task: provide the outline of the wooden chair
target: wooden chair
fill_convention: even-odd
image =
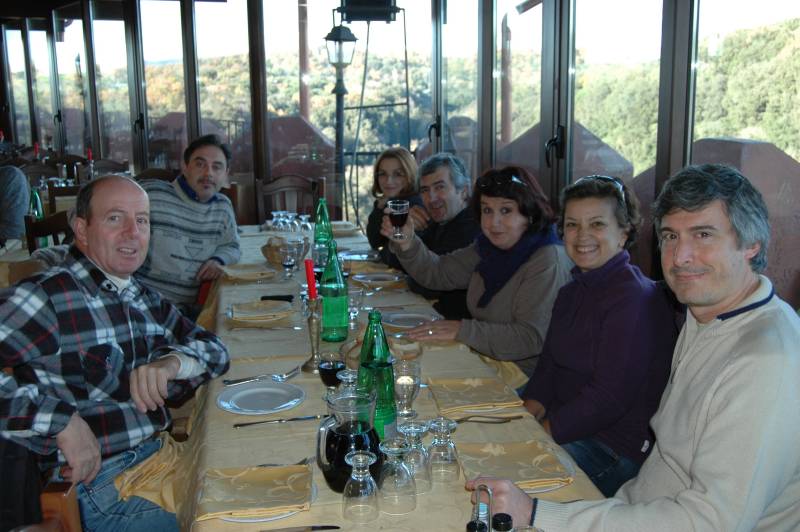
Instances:
[[[22,167],[21,169],[27,176],[31,185],[35,186],[39,183],[39,179],[42,178],[58,177],[58,169],[53,163],[53,165],[35,162]]]
[[[178,171],[172,169],[156,168],[148,168],[143,170],[133,178],[137,181],[149,179],[156,179],[166,181],[172,181],[178,175]]]
[[[324,178],[311,178],[292,174],[277,177],[268,182],[259,179],[255,180],[256,188],[259,223],[265,221],[272,210],[286,210],[300,214],[314,214],[317,201],[323,192],[324,184]]]
[[[130,169],[127,161],[120,162],[109,159],[101,159],[94,162],[94,170],[95,176],[101,176],[109,173],[126,172]]]
[[[74,236],[70,225],[67,211],[59,211],[41,220],[36,220],[32,215],[25,215],[24,219],[25,223],[26,236],[29,254],[38,249],[38,239],[48,237],[52,238],[54,245],[70,242],[73,236]]]
[[[231,182],[230,186],[226,188],[220,189],[219,193],[226,196],[231,202],[237,224],[239,224],[239,211],[238,188],[238,184],[234,182]]]
[[[64,186],[57,186],[52,182],[48,182],[47,186],[48,190],[49,213],[57,213],[57,204],[56,197],[63,197],[76,196],[78,193],[81,187],[80,185]]]

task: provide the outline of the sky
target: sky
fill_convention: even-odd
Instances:
[[[588,63],[634,63],[657,59],[660,53],[661,15],[662,0],[576,0],[576,43]],[[700,32],[702,37],[721,35],[737,29],[760,26],[800,16],[800,1],[774,0],[759,0],[756,9],[752,0],[700,0]],[[246,0],[227,0],[227,2],[198,2],[196,6],[198,53],[201,58],[247,53]],[[143,34],[146,62],[180,61],[182,44],[178,2],[142,0]],[[292,0],[264,0],[267,53],[294,52],[297,48],[297,4]],[[477,38],[464,41],[464,35],[475,35],[477,31],[477,0],[449,1],[448,21],[444,41],[446,56],[474,57]],[[541,49],[541,6],[519,16],[514,8],[520,0],[498,0],[497,19],[507,14],[514,50]],[[406,9],[408,50],[429,54],[431,49],[430,0],[398,0],[397,5]],[[124,67],[126,59],[121,22],[95,23],[95,52],[98,63],[106,69]],[[390,24],[376,22],[371,25],[370,53],[384,55],[403,53],[402,15],[398,15],[398,20]],[[333,25],[330,11],[340,3],[336,0],[307,0],[309,15],[309,45],[312,50],[324,45],[324,37]],[[80,27],[68,27],[66,43],[59,43],[59,57],[73,57],[79,50]],[[349,25],[357,38],[356,54],[363,54],[366,40],[366,22],[355,22]],[[9,53],[12,70],[25,68],[12,36]],[[74,69],[74,62],[60,60],[59,68],[62,72]]]

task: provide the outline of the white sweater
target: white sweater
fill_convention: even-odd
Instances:
[[[800,318],[787,304],[774,295],[771,283],[762,275],[759,289],[738,308],[705,325],[698,324],[689,312],[676,346],[670,379],[652,423],[657,443],[637,476],[622,487],[612,499],[564,504],[539,501],[535,525],[547,531],[716,531],[800,531]]]

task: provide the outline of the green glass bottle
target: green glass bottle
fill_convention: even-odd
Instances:
[[[322,324],[321,340],[329,342],[339,342],[347,339],[348,329],[348,297],[347,288],[337,256],[336,242],[332,238],[327,244],[328,256],[327,263],[320,279],[319,293],[322,297]]]
[[[34,217],[36,220],[40,220],[44,218],[44,211],[42,201],[38,189],[32,185],[31,189],[28,214]],[[42,237],[37,240],[37,248],[48,247],[48,237]]]
[[[360,362],[358,380],[359,390],[368,391],[374,389],[376,393],[376,406],[374,420],[375,429],[381,439],[397,437],[396,424],[396,408],[394,394],[394,378],[391,354],[381,322],[381,313],[374,310],[369,313],[369,319],[360,354]]]
[[[321,271],[326,267],[328,255],[328,244],[333,238],[333,233],[328,212],[326,198],[320,198],[317,205],[314,229],[314,237],[312,251],[312,258],[314,262],[315,273],[319,282]]]

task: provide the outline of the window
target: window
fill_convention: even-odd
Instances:
[[[32,76],[34,91],[34,98],[38,130],[38,138],[42,147],[51,150],[54,146],[54,128],[50,68],[50,58],[45,31],[29,31],[29,43],[32,62]]]
[[[128,85],[127,60],[124,23],[122,19],[121,4],[111,4],[104,2],[95,2],[95,18],[92,22],[93,26],[94,42],[101,46],[94,46],[98,105],[100,138],[103,158],[120,162],[132,160],[132,146],[130,116],[130,103]],[[100,154],[95,154],[94,158],[99,158]]]
[[[233,174],[253,174],[252,130],[248,35],[247,26],[247,0],[229,0],[223,3],[211,2],[196,2],[195,9],[201,125],[202,134],[216,133],[231,146],[234,156],[231,170]]]
[[[183,150],[187,145],[187,126],[185,102],[185,92],[180,3],[175,1],[142,0],[140,5],[143,49],[145,68],[146,98],[148,113],[148,151],[149,157],[148,166],[179,169]],[[219,34],[218,39],[228,38]]]
[[[64,143],[64,149],[67,153],[84,154],[91,143],[91,135],[87,110],[88,88],[88,80],[84,47],[84,36],[81,19],[74,12],[80,12],[78,3],[56,12],[57,27],[63,27],[63,33],[59,32],[55,44],[56,48],[62,119],[66,136]]]
[[[25,67],[24,52],[21,31],[7,29],[5,33],[13,102],[14,118],[16,125],[16,136],[13,140],[18,144],[31,144],[32,140],[30,120],[30,110],[28,102],[27,81],[27,75]]]

